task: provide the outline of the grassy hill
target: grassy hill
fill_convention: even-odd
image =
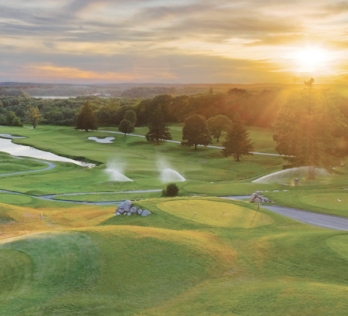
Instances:
[[[25,235],[3,239],[0,245],[0,315],[217,315],[345,315],[347,307],[348,279],[346,272],[348,258],[347,233],[310,227],[263,210],[257,210],[250,203],[210,198],[174,198],[170,199],[152,199],[138,202],[139,206],[149,209],[154,213],[147,218],[122,216],[114,217],[110,208],[76,207],[54,210],[54,203],[49,207],[41,205],[32,210],[25,207],[12,207],[13,219],[11,232],[21,233],[23,222],[27,222]],[[11,207],[2,203],[2,208]]]
[[[206,148],[192,149],[169,143],[155,146],[140,138],[116,135],[114,144],[97,144],[88,140],[89,136],[105,137],[111,134],[99,131],[87,133],[64,127],[41,126],[36,130],[0,127],[0,132],[17,134],[29,137],[15,141],[71,157],[80,157],[100,163],[96,168],[88,169],[65,163],[58,163],[55,169],[42,172],[1,177],[0,189],[13,190],[23,194],[0,193],[0,315],[208,315],[346,315],[348,307],[346,298],[348,293],[348,233],[313,227],[288,219],[247,202],[228,200],[215,197],[230,194],[247,194],[259,190],[280,204],[348,217],[346,209],[347,166],[341,166],[334,175],[294,187],[277,184],[254,184],[251,180],[282,168],[282,160],[278,157],[257,156],[247,157],[237,164],[230,158],[223,158],[219,150]],[[68,196],[76,200],[97,200],[138,199],[135,204],[152,212],[152,216],[114,216],[115,206],[76,205],[37,199],[40,194],[110,192],[106,194]],[[120,191],[163,188],[156,163],[160,157],[188,180],[179,184],[181,196],[174,198],[161,198],[159,193],[116,193]],[[38,170],[47,166],[29,159],[16,159],[1,153],[0,175],[12,171]],[[125,173],[134,182],[120,183],[110,181],[104,170],[108,161],[117,160],[126,164]],[[271,131],[256,129],[250,132],[260,151],[272,152]],[[175,138],[179,137],[180,126],[173,126],[177,129]]]

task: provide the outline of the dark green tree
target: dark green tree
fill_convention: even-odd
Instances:
[[[28,122],[30,122],[34,129],[35,129],[42,117],[42,116],[38,108],[39,107],[29,107],[29,108],[26,113],[26,117]]]
[[[171,140],[172,138],[170,133],[168,127],[165,126],[164,118],[161,110],[157,109],[152,116],[150,121],[149,130],[146,136],[147,141],[159,143],[165,140]]]
[[[12,122],[12,126],[16,126],[23,127],[23,123],[21,122],[20,118],[16,116],[13,120]]]
[[[222,132],[224,131],[228,131],[231,126],[232,126],[232,122],[227,116],[223,115],[219,115],[212,117],[207,120],[207,123],[209,131],[212,137],[216,138],[216,140],[218,143]]]
[[[131,123],[131,122],[125,119],[123,119],[120,123],[118,129],[120,132],[124,133],[124,136],[125,138],[127,133],[132,133],[134,131],[134,127]]]
[[[208,146],[211,142],[211,137],[207,125],[205,117],[201,115],[195,114],[186,119],[182,131],[182,140],[181,144],[185,146],[190,146],[188,147],[194,146],[197,150],[197,145],[201,145]]]
[[[20,119],[21,118],[17,117],[14,111],[8,111],[6,115],[6,125],[11,126],[23,126],[23,124]]]
[[[249,134],[241,120],[238,114],[235,115],[233,123],[230,129],[228,130],[225,141],[223,143],[223,148],[222,152],[225,157],[232,155],[235,161],[240,161],[240,157],[243,155],[252,155],[251,151],[253,151],[253,144],[250,139]]]
[[[88,101],[81,107],[77,117],[76,124],[76,129],[82,129],[88,132],[88,130],[97,130],[98,128],[98,121],[93,109],[93,108]]]
[[[5,115],[1,114],[0,115],[0,125],[6,125],[6,119]]]
[[[133,110],[127,110],[125,113],[123,120],[124,119],[130,121],[133,126],[135,126],[137,121],[137,115],[135,111]]]

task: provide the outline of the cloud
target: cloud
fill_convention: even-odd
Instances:
[[[284,71],[282,54],[285,49],[312,43],[316,43],[346,52],[347,48],[345,16],[348,12],[348,5],[342,1],[316,0],[297,0],[291,1],[261,0],[240,1],[220,0],[213,1],[197,0],[116,0],[34,0],[30,1],[14,0],[0,4],[0,59],[7,62],[6,70],[12,66],[15,74],[17,69],[27,69],[26,75],[30,76],[29,68],[38,79],[41,72],[48,78],[66,78],[70,80],[98,80],[113,81],[150,80],[154,82],[161,80],[191,82],[206,81],[223,82],[239,80],[243,81],[250,80],[254,82],[279,79],[279,72]],[[343,56],[338,58],[338,62],[345,63]]]

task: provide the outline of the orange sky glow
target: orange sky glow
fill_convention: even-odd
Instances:
[[[271,0],[255,1],[153,0],[144,1],[134,0],[67,0],[57,1],[53,0],[11,1],[0,0],[0,82],[17,81],[91,83],[151,82],[158,83],[301,83],[304,78],[315,77],[317,83],[346,83],[348,71],[348,14],[348,4],[342,1],[313,0],[295,1],[277,1]]]

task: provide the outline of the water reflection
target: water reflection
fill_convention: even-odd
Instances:
[[[68,158],[56,155],[52,153],[36,149],[29,146],[21,145],[12,143],[11,139],[0,138],[0,151],[8,153],[14,156],[27,157],[45,160],[52,161],[66,162],[75,164],[80,166],[87,167],[91,168],[95,166],[94,164],[78,161]]]

